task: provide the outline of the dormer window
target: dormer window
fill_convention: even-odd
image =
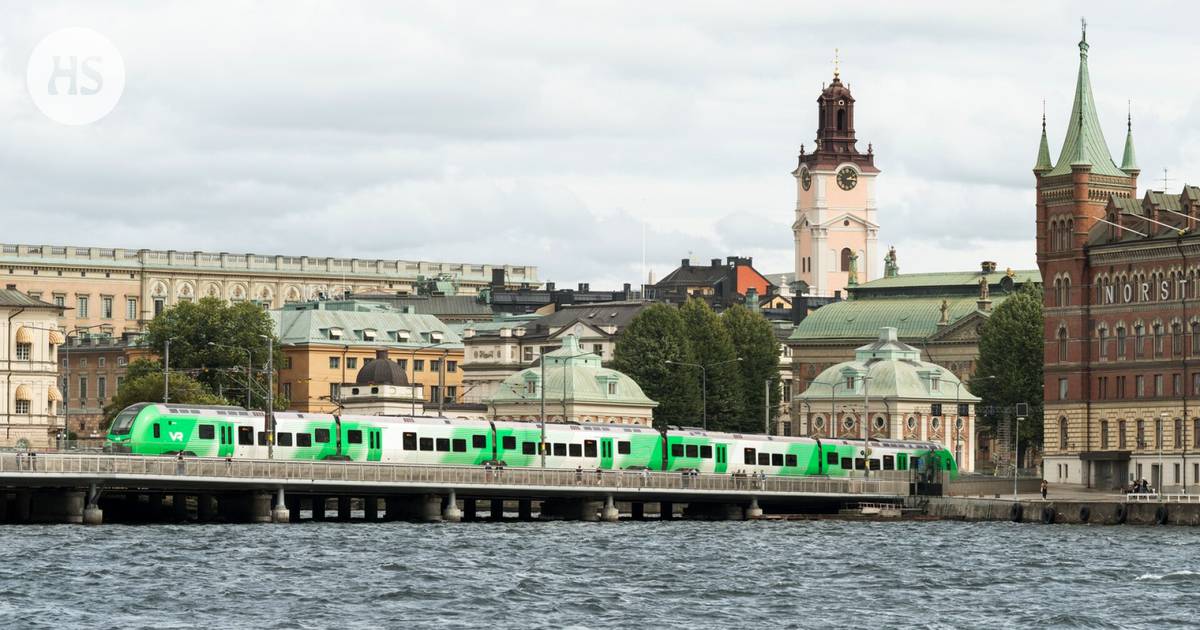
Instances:
[[[330,327],[327,332],[329,339],[342,339],[344,332],[342,328],[338,327]]]
[[[404,342],[409,340],[411,335],[410,331],[406,330],[396,330],[396,337],[398,341]]]
[[[940,381],[939,376],[935,375],[931,376],[930,385],[931,391],[939,391],[939,385]]]
[[[443,333],[439,331],[435,331],[430,334],[431,341],[435,342],[441,342],[443,339]]]
[[[362,332],[363,339],[366,341],[375,341],[377,336],[377,331],[374,329],[364,329]]]
[[[615,396],[617,393],[617,383],[615,380],[608,383],[608,396]]]

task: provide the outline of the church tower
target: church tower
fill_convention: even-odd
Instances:
[[[880,254],[878,250],[877,233],[875,178],[879,171],[874,165],[872,147],[863,154],[857,149],[854,122],[854,101],[848,84],[842,84],[836,62],[833,79],[817,98],[818,110],[817,137],[811,154],[801,145],[798,167],[791,173],[797,180],[797,199],[793,229],[795,241],[795,279],[808,287],[808,294],[814,296],[831,296],[851,285],[880,277]]]

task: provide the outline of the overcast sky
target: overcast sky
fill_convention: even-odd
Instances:
[[[0,241],[538,265],[542,279],[604,287],[639,281],[644,225],[649,266],[660,278],[684,257],[752,256],[763,272],[791,271],[796,153],[815,136],[815,100],[840,47],[843,77],[857,98],[856,125],[862,151],[875,144],[881,245],[896,245],[902,272],[973,269],[982,258],[1019,269],[1035,266],[1033,179],[1042,103],[1046,99],[1052,156],[1058,157],[1078,65],[1079,16],[1087,12],[1091,75],[1107,142],[1119,163],[1129,98],[1143,185],[1161,189],[1162,168],[1170,168],[1170,191],[1200,180],[1200,124],[1194,66],[1200,51],[1193,27],[1200,12],[1188,4],[1123,3],[699,2],[438,2],[421,3],[41,3],[0,7]],[[24,84],[31,49],[47,34],[65,26],[87,26],[109,37],[125,58],[125,94],[111,115],[86,127],[53,123],[34,107]]]

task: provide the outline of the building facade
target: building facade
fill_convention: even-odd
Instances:
[[[863,439],[898,439],[930,441],[945,445],[954,455],[960,471],[971,472],[975,470],[976,429],[974,407],[979,401],[954,374],[940,366],[922,360],[920,350],[898,340],[896,328],[883,327],[876,341],[857,349],[853,360],[836,364],[821,372],[796,399],[801,410],[801,435]]]
[[[65,340],[57,325],[62,308],[14,290],[0,290],[0,355],[5,359],[0,373],[0,385],[5,396],[0,400],[0,411],[5,425],[0,436],[0,446],[7,448],[47,449],[56,445],[62,429],[59,408],[64,398],[58,387],[58,351]]]
[[[509,421],[539,421],[545,413],[546,422],[564,422],[652,426],[652,411],[658,404],[649,399],[633,379],[619,372],[602,366],[600,356],[585,350],[573,334],[563,337],[560,348],[540,355],[538,366],[524,369],[507,378],[487,402],[492,420]]]
[[[877,234],[878,230],[875,181],[879,171],[874,164],[873,148],[869,145],[866,153],[861,153],[856,146],[854,109],[855,100],[835,69],[833,80],[818,96],[818,127],[814,150],[808,154],[801,145],[798,167],[791,173],[796,178],[797,196],[793,228],[795,247],[795,284],[798,293],[824,297],[833,296],[852,284],[879,278]]]
[[[285,362],[278,371],[278,390],[291,401],[290,409],[302,412],[333,412],[341,397],[343,384],[352,382],[365,364],[375,359],[378,350],[388,349],[394,361],[406,372],[406,384],[418,389],[427,411],[461,400],[463,346],[461,338],[453,330],[433,316],[398,311],[378,303],[349,301],[319,301],[285,306],[271,312],[282,347]]]
[[[1034,173],[1036,182],[1037,256],[1044,279],[1045,346],[1044,475],[1048,480],[1104,489],[1127,487],[1133,480],[1148,479],[1153,487],[1182,491],[1200,482],[1200,373],[1200,310],[1200,241],[1194,229],[1200,217],[1200,188],[1185,185],[1179,195],[1151,190],[1137,196],[1137,167],[1130,124],[1127,120],[1125,148],[1120,166],[1115,163],[1103,136],[1094,104],[1088,69],[1089,46],[1085,34],[1079,45],[1079,69],[1072,111],[1058,160],[1052,163],[1044,124]]]
[[[475,295],[499,276],[512,288],[537,285],[536,267],[417,261],[220,253],[213,252],[2,244],[0,248],[0,274],[6,276],[5,286],[68,309],[59,323],[67,331],[80,327],[92,327],[112,335],[138,331],[161,310],[176,303],[211,296],[233,301],[252,300],[270,308],[326,297],[371,292],[418,294],[434,278],[437,285],[452,287],[462,295]]]
[[[751,300],[773,295],[777,288],[753,267],[753,258],[730,256],[723,261],[718,258],[711,259],[710,265],[694,265],[690,259],[682,259],[680,266],[665,276],[646,291],[650,300],[680,305],[690,299],[703,299],[714,309],[719,310]]]
[[[61,409],[65,417],[64,422],[76,439],[86,441],[101,441],[106,431],[103,408],[116,394],[123,383],[131,352],[136,356],[146,355],[148,350],[138,345],[138,337],[132,333],[117,337],[85,333],[70,336],[59,350],[61,390],[66,399]]]

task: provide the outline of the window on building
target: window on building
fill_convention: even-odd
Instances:
[[[523,362],[532,362],[533,358],[533,347],[523,347]]]
[[[1184,394],[1182,378],[1182,374],[1172,374],[1172,380],[1173,386],[1172,391],[1173,395],[1180,396]]]
[[[32,347],[32,343],[16,343],[16,359],[20,361],[27,361],[31,360]]]
[[[458,365],[458,361],[447,361],[447,372],[452,373],[457,372]]]
[[[1059,400],[1067,400],[1068,395],[1069,391],[1069,383],[1067,378],[1060,378],[1058,383],[1059,387]]]
[[[126,303],[126,319],[133,320],[138,319],[137,302],[137,298],[127,298]]]
[[[340,357],[336,356],[332,356],[328,358],[329,369],[336,369],[340,367]]]
[[[1191,325],[1191,355],[1200,355],[1200,322],[1193,322]]]
[[[1100,433],[1101,449],[1107,449],[1109,446],[1109,425],[1108,420],[1102,419],[1100,422]]]
[[[1097,382],[1097,388],[1100,400],[1107,399],[1107,387],[1108,377],[1098,377]]]
[[[1057,338],[1058,348],[1058,359],[1060,362],[1064,362],[1068,360],[1068,332],[1065,327],[1061,327],[1058,332]]]
[[[1101,328],[1099,331],[1099,340],[1098,344],[1099,352],[1099,356],[1101,360],[1107,360],[1109,352],[1109,337],[1107,328]]]
[[[609,381],[607,385],[607,389],[608,395],[613,396],[617,394],[617,381]]]
[[[1162,357],[1164,353],[1163,325],[1159,323],[1153,324],[1153,335],[1154,357]]]
[[[1192,436],[1193,434],[1192,443],[1193,447],[1200,448],[1200,418],[1193,418],[1193,427]],[[1200,481],[1200,476],[1197,476],[1196,479]]]
[[[1118,430],[1118,449],[1126,449],[1127,447],[1126,420],[1118,420],[1117,428]]]
[[[97,397],[99,402],[103,403],[106,399],[107,380],[105,376],[99,376],[97,379]]]
[[[88,306],[89,298],[86,296],[77,296],[76,318],[88,318]]]
[[[446,386],[445,390],[446,402],[453,403],[457,401],[457,386]]]
[[[165,307],[165,299],[160,297],[161,298],[154,298],[153,305],[153,312],[155,317],[161,314]]]
[[[1145,437],[1145,425],[1144,420],[1138,419],[1136,422],[1136,435],[1135,448],[1142,449],[1146,448]]]
[[[281,384],[281,392],[284,398],[288,400],[292,400],[292,385],[289,381]]]
[[[105,319],[111,319],[113,316],[113,297],[103,296],[101,300],[101,317]]]
[[[54,304],[59,307],[65,307],[65,296],[55,295],[53,299]]]
[[[1174,447],[1178,449],[1183,448],[1184,442],[1184,437],[1183,433],[1184,427],[1184,422],[1182,418],[1176,418],[1174,421]]]
[[[413,364],[413,368],[414,372],[419,371],[425,371],[425,360],[421,359],[414,359]]]
[[[1126,384],[1126,377],[1122,375],[1116,377],[1116,398],[1121,399],[1125,398]]]
[[[331,401],[338,401],[341,399],[340,392],[341,385],[338,383],[329,383],[329,395]]]
[[[1117,358],[1122,359],[1126,357],[1127,348],[1126,343],[1126,329],[1122,326],[1118,326],[1116,329],[1116,352]]]
[[[1154,377],[1154,396],[1158,397],[1162,397],[1164,394],[1164,380],[1163,375],[1157,373]]]
[[[18,414],[31,414],[31,401],[27,400],[16,400],[15,403],[15,412]]]
[[[1156,418],[1154,424],[1154,447],[1161,447],[1164,445],[1163,436],[1163,429],[1164,431],[1163,423],[1161,418]]]
[[[1135,337],[1134,341],[1135,359],[1140,359],[1144,357],[1145,349],[1145,330],[1143,325],[1139,324],[1135,326]]]
[[[77,398],[81,403],[87,399],[88,395],[88,380],[86,376],[79,376],[78,383]]]
[[[437,385],[430,386],[430,402],[440,402],[441,387]]]
[[[358,365],[358,361],[357,357],[346,357],[346,365],[347,369],[357,369]]]
[[[1135,397],[1140,398],[1145,397],[1145,377],[1142,375],[1137,375],[1135,378]]]
[[[843,248],[840,253],[840,271],[847,272],[850,270],[852,255],[852,250],[848,248]]]
[[[526,386],[525,391],[527,395],[532,395],[536,394],[537,389],[536,388],[536,381],[530,380],[526,382]]]
[[[1183,328],[1181,323],[1176,322],[1172,324],[1172,351],[1175,356],[1182,356],[1184,344],[1183,337]]]

